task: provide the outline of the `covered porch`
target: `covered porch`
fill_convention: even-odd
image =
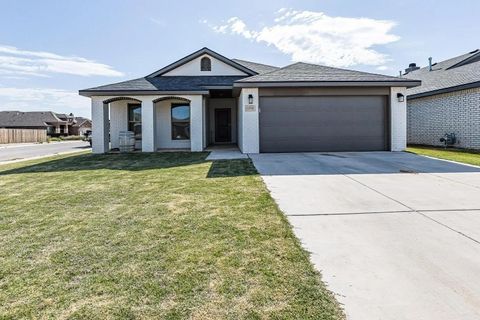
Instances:
[[[238,136],[238,120],[237,99],[233,95],[232,90],[210,90],[207,94],[151,95],[91,96],[92,110],[92,153],[103,153],[118,150],[120,145],[120,133],[126,131],[134,132],[135,139],[135,149],[144,152],[152,152],[170,150],[189,150],[195,152],[202,151],[209,147],[218,146],[237,148]]]

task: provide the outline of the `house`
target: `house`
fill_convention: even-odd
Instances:
[[[454,145],[461,148],[480,149],[480,53],[478,49],[468,53],[443,61],[432,64],[430,57],[428,67],[420,68],[413,64],[406,70],[405,78],[421,80],[421,85],[407,90],[408,120],[408,143],[412,144],[433,145],[444,145],[439,139],[447,133],[454,133],[457,141]]]
[[[66,135],[68,134],[68,121],[59,117],[58,115],[50,111],[29,112],[13,111],[0,111],[0,128],[25,129],[41,129],[45,130],[47,135],[53,136]]]
[[[81,90],[78,94],[91,98],[93,129],[93,153],[103,153],[119,147],[119,132],[127,130],[141,132],[141,149],[145,152],[167,149],[187,149],[200,152],[210,145],[234,144],[244,153],[275,152],[404,150],[406,146],[406,103],[404,97],[407,88],[419,85],[420,81],[304,63],[295,63],[281,68],[253,62],[227,58],[207,48],[203,48],[142,78]]]
[[[74,120],[73,124],[69,127],[69,134],[78,136],[85,135],[87,131],[91,131],[92,129],[92,122],[90,119],[82,117],[75,117]]]
[[[76,117],[72,114],[66,115],[68,114],[55,113],[51,111],[35,111],[31,112],[11,111],[0,111],[0,128],[21,129],[30,129],[45,130],[46,134],[50,136],[57,136],[80,135],[87,130],[91,130],[91,120],[83,117]]]

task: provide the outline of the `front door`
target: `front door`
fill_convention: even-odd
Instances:
[[[224,142],[231,142],[231,109],[227,108],[222,109],[215,109],[215,142],[219,143]]]

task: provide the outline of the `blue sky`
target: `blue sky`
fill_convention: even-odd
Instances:
[[[372,72],[396,75],[411,62],[426,66],[429,55],[436,61],[462,54],[480,47],[478,16],[480,1],[467,0],[449,1],[366,1],[343,1],[339,0],[295,1],[280,0],[270,1],[140,1],[47,1],[2,1],[0,13],[0,110],[52,110],[90,117],[90,99],[78,96],[77,90],[95,86],[144,76],[202,47],[206,46],[228,57],[246,59],[281,66],[298,60]]]

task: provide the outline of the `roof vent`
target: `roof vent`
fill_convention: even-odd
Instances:
[[[479,49],[476,49],[470,52],[469,53],[469,54],[473,54],[479,51]]]
[[[420,67],[417,67],[416,63],[410,63],[408,68],[405,69],[405,74],[409,74],[407,73],[420,69]]]
[[[429,62],[429,71],[432,71],[432,57],[430,57],[428,58]]]

